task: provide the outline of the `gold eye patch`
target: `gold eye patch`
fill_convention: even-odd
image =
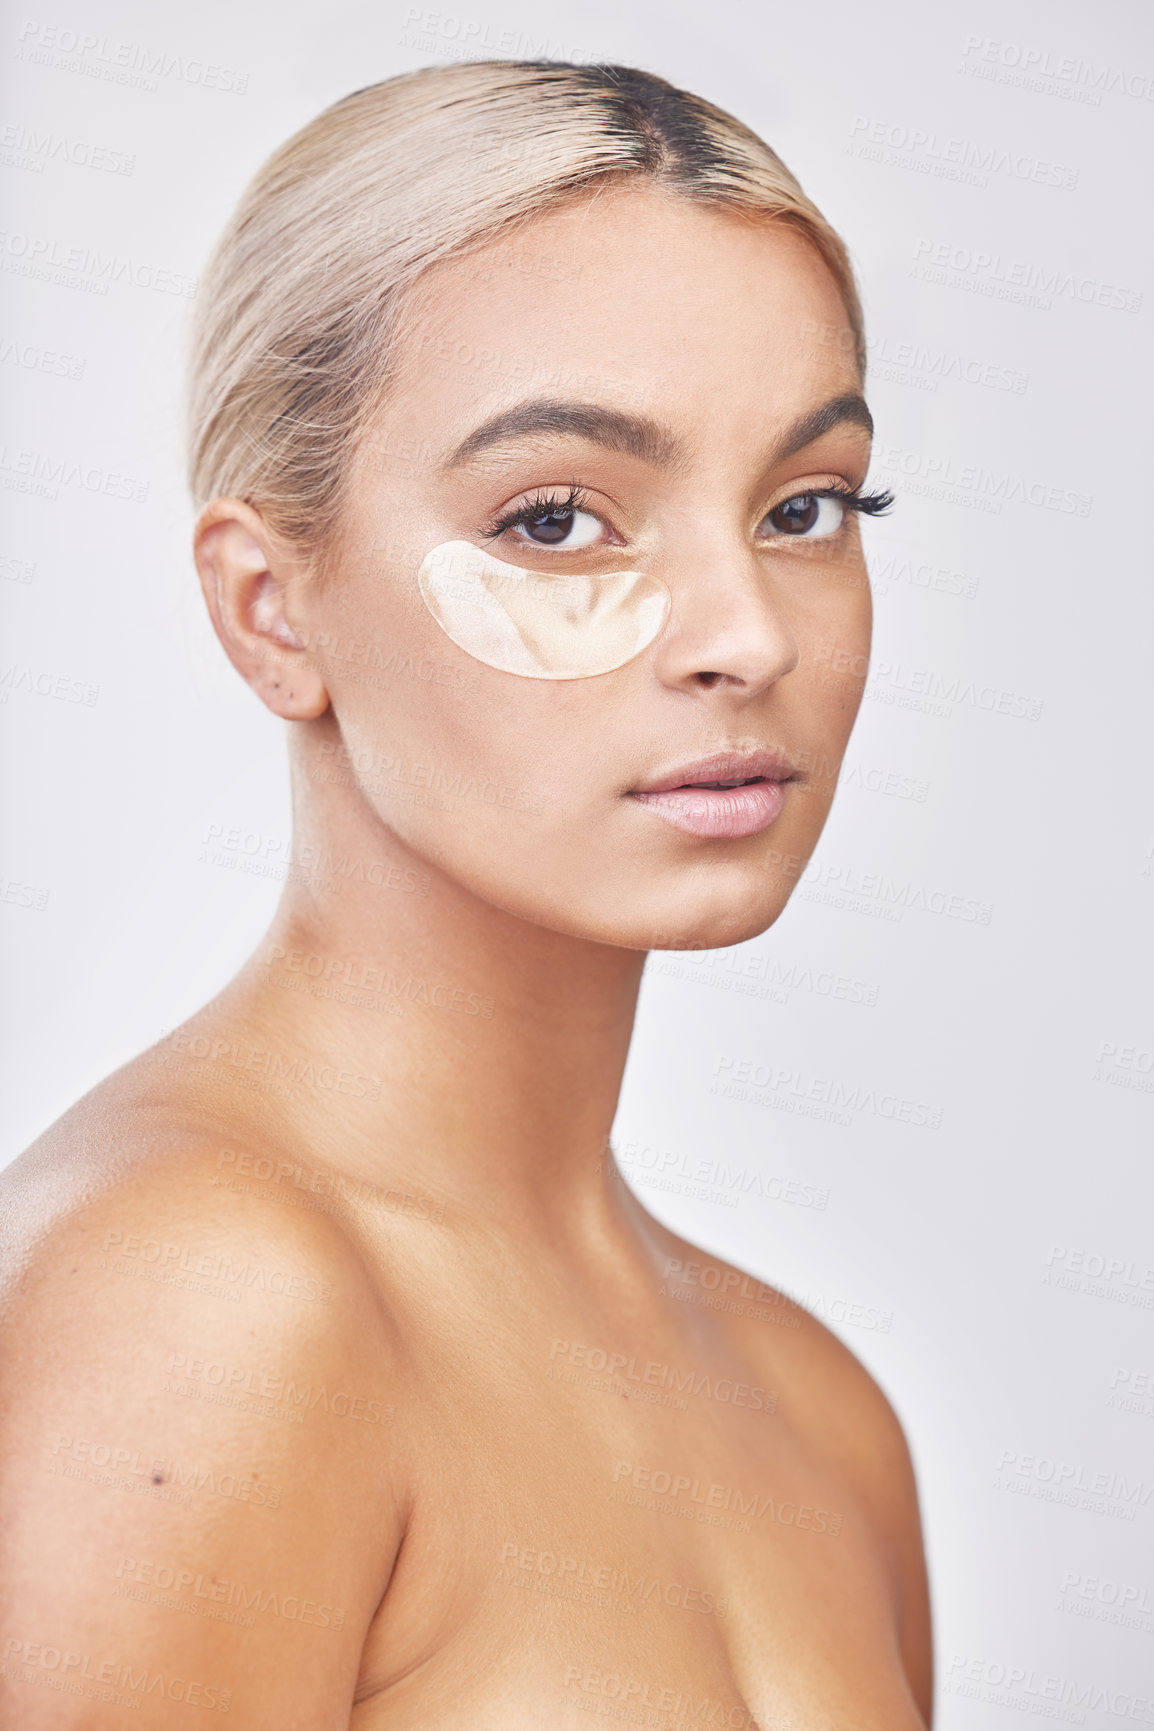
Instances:
[[[530,571],[499,561],[467,541],[452,541],[433,548],[419,567],[419,587],[427,608],[452,641],[472,657],[498,670],[531,678],[561,680],[595,676],[615,670],[635,658],[658,636],[672,606],[669,591],[660,580],[633,570],[598,576]]]

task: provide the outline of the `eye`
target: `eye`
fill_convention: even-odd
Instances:
[[[808,492],[799,494],[780,503],[769,512],[763,522],[772,526],[772,535],[817,539],[833,535],[844,526],[851,504],[850,500],[831,493]]]
[[[600,538],[602,526],[598,518],[590,512],[558,505],[544,510],[537,510],[531,515],[523,515],[514,526],[518,532],[516,538],[530,545],[546,547],[560,547],[566,550],[573,550],[590,546]]]
[[[601,518],[584,508],[589,496],[579,483],[574,482],[564,491],[545,490],[537,492],[523,503],[505,512],[477,532],[486,539],[495,542],[502,534],[513,534],[519,545],[565,551],[585,549],[602,540],[606,526]]]

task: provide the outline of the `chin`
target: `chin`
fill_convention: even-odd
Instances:
[[[788,902],[788,891],[783,888],[770,896],[762,885],[743,897],[734,895],[723,901],[718,896],[711,897],[709,906],[693,905],[693,898],[687,895],[683,906],[675,911],[668,908],[646,918],[638,918],[604,940],[624,947],[642,950],[690,951],[719,949],[742,943],[762,934],[776,922]]]

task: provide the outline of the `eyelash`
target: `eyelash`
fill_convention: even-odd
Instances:
[[[532,500],[505,513],[479,532],[484,538],[495,539],[508,529],[535,521],[549,515],[555,515],[584,509],[589,499],[589,493],[578,483],[569,483],[568,495],[563,498],[555,493],[536,493]]]
[[[557,493],[539,492],[529,501],[503,514],[478,532],[482,538],[493,540],[512,528],[536,521],[547,516],[564,514],[584,509],[589,501],[589,493],[578,483],[569,483],[567,495],[563,498]],[[790,502],[790,498],[835,498],[840,500],[850,512],[875,517],[888,512],[895,502],[895,495],[887,488],[866,493],[846,485],[820,488],[809,488],[778,502],[772,510]]]
[[[835,498],[841,500],[849,511],[870,516],[879,516],[887,512],[895,502],[895,496],[889,489],[880,489],[866,493],[848,486],[834,486],[822,488],[806,488],[789,497]],[[773,509],[790,502],[788,498],[780,501]]]

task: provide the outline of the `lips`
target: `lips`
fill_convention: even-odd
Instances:
[[[679,766],[630,792],[629,797],[681,831],[710,839],[734,839],[758,833],[774,821],[784,807],[784,786],[795,779],[797,772],[785,753],[772,748],[762,748],[750,751],[722,753]]]

